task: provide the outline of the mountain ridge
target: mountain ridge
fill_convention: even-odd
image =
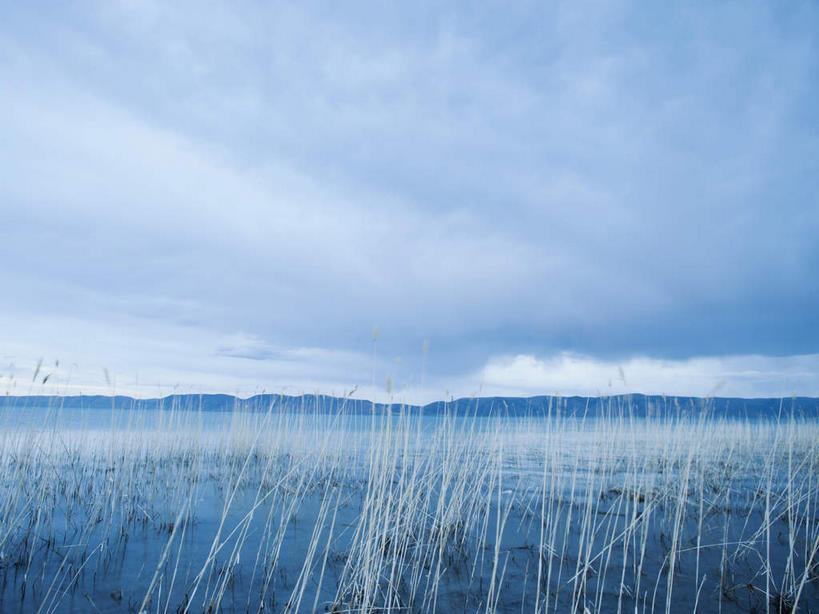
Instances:
[[[605,396],[568,396],[542,395],[527,397],[467,397],[423,404],[385,403],[326,395],[289,395],[265,393],[244,398],[227,394],[177,394],[142,399],[124,395],[7,395],[0,397],[0,408],[24,410],[28,408],[48,406],[66,409],[104,409],[137,410],[181,409],[206,411],[265,411],[271,408],[279,411],[332,413],[345,412],[358,414],[386,412],[388,408],[430,415],[450,414],[469,416],[506,416],[510,417],[555,415],[590,416],[612,415],[643,416],[697,415],[706,409],[715,417],[752,418],[776,418],[779,414],[819,418],[819,398],[812,397],[764,398],[671,396],[635,394],[624,394]]]

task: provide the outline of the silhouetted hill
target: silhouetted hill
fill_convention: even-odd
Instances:
[[[819,417],[819,399],[806,397],[776,398],[705,398],[632,394],[603,397],[557,396],[464,398],[436,402],[425,405],[391,405],[393,412],[401,409],[426,415],[440,415],[448,412],[455,415],[474,416],[502,415],[511,417],[556,415],[593,417],[603,415],[642,416],[696,416],[705,411],[713,417],[747,418],[776,418],[779,414],[814,418]],[[184,409],[210,412],[235,410],[305,412],[370,414],[374,409],[378,414],[387,411],[387,405],[360,399],[346,399],[323,395],[292,396],[271,394],[259,394],[246,399],[224,394],[178,394],[160,398],[138,399],[127,396],[82,395],[78,396],[0,396],[0,408],[57,407],[65,409],[106,409],[135,410]]]

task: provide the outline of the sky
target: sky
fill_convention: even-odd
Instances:
[[[819,395],[819,6],[812,2],[638,3],[626,2],[416,3],[126,2],[0,3],[0,390],[9,393],[119,393],[150,396],[172,392],[319,392],[415,403],[454,396],[645,393],[738,396]]]

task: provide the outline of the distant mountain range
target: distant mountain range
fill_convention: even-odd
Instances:
[[[292,396],[271,394],[259,394],[246,399],[224,394],[177,394],[160,398],[138,399],[127,396],[82,395],[78,396],[0,396],[0,408],[21,410],[46,406],[67,409],[108,409],[131,410],[182,409],[210,412],[239,410],[252,411],[266,411],[272,407],[274,411],[366,414],[400,410],[427,415],[498,416],[518,417],[555,415],[596,417],[601,415],[648,416],[700,415],[704,411],[715,417],[744,418],[775,418],[780,415],[819,418],[819,398],[798,397],[780,398],[707,398],[632,394],[601,397],[558,396],[461,398],[446,402],[440,401],[421,406],[415,405],[374,403],[370,401],[321,395]]]

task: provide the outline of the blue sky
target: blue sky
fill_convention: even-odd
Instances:
[[[39,358],[53,372],[48,391],[110,391],[150,394],[159,390],[331,392],[383,398],[389,373],[395,399],[416,400],[475,394],[662,392],[672,394],[819,395],[819,114],[819,8],[813,3],[688,3],[684,6],[621,2],[409,4],[126,2],[3,4],[0,25],[0,317],[4,388],[19,393],[46,389],[30,379]]]

